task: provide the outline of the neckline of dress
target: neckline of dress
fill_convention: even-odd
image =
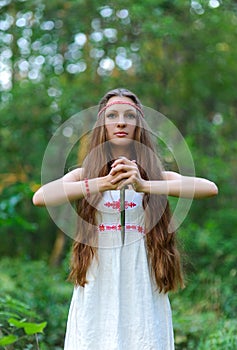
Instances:
[[[111,200],[113,201],[117,201],[119,200],[118,196],[116,196],[121,191],[119,190],[108,190],[110,191],[105,191],[104,193],[110,196]],[[141,192],[136,192],[135,190],[131,189],[125,189],[125,193],[128,193],[128,195],[132,193],[133,193],[133,199],[136,196],[142,196],[145,194]],[[113,193],[117,193],[115,194],[116,198],[114,198]]]

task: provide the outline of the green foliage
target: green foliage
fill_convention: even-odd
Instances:
[[[0,205],[0,225],[3,229],[5,227],[10,228],[14,228],[17,230],[21,230],[32,231],[36,230],[37,226],[35,223],[31,223],[25,219],[23,215],[19,213],[19,207],[24,206],[24,202],[29,201],[32,196],[32,191],[26,183],[15,183],[15,184],[4,189],[1,196],[2,199]]]
[[[0,321],[1,327],[0,336],[0,346],[4,347],[13,344],[15,350],[25,348],[29,349],[36,345],[38,349],[38,333],[43,333],[44,329],[48,322],[38,323],[32,321],[39,318],[35,313],[31,311],[28,305],[20,301],[9,296],[4,297],[0,298]],[[10,350],[10,347],[5,348]]]
[[[232,319],[234,320],[223,321],[219,322],[219,323],[214,332],[213,332],[206,337],[205,340],[202,340],[197,350],[213,350],[220,349],[233,350],[237,348],[237,323],[236,319]]]
[[[52,235],[48,237],[46,245],[41,239],[39,235],[38,236],[39,220],[41,222],[40,229],[44,230],[44,222],[47,227],[47,231],[49,226],[49,220],[45,210],[38,210],[33,211],[32,197],[33,195],[32,187],[34,188],[35,184],[33,183],[18,182],[5,187],[1,193],[0,214],[0,223],[1,229],[0,236],[1,240],[0,251],[1,256],[6,254],[11,256],[20,255],[24,255],[34,257],[39,255],[40,251],[45,250],[46,253],[50,248],[49,244],[54,238]]]
[[[65,260],[65,270],[63,267],[59,270],[50,269],[46,263],[42,261],[23,261],[4,258],[0,262],[0,296],[9,295],[1,298],[1,306],[3,313],[0,313],[1,332],[5,335],[18,335],[19,347],[14,347],[14,350],[23,350],[22,344],[30,344],[30,340],[35,342],[34,338],[29,335],[37,333],[37,335],[41,350],[59,349],[63,349],[63,344],[67,317],[72,290],[72,285],[66,282],[67,270],[68,263]],[[47,326],[45,322],[34,322],[38,320],[46,320]],[[25,299],[25,303],[19,301]],[[43,334],[40,330],[44,330]]]

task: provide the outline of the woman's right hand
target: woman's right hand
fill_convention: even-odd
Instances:
[[[121,185],[123,181],[118,181],[120,182],[113,183],[113,179],[114,181],[121,172],[122,175],[122,171],[115,174],[111,174],[112,170],[111,170],[109,174],[103,177],[97,178],[98,184],[99,192],[102,192],[112,190],[117,190],[120,185]]]

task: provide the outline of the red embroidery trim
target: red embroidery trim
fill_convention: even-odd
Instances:
[[[87,197],[90,197],[90,191],[89,187],[88,178],[86,178],[84,179],[85,183],[86,193]]]
[[[98,227],[99,232],[110,231],[121,231],[121,226],[120,224],[116,225],[117,224],[109,225],[101,223]],[[138,231],[139,233],[144,234],[145,232],[144,227],[140,225],[130,224],[126,224],[125,227],[126,230]]]
[[[141,108],[134,103],[126,101],[119,100],[117,101],[116,101],[109,103],[101,109],[98,113],[98,116],[99,118],[101,114],[109,107],[115,104],[127,104],[132,106],[140,112],[143,117],[144,117],[144,114]]]
[[[105,206],[109,208],[113,208],[112,209],[120,211],[120,198],[118,201],[108,202],[104,203],[104,207]],[[132,202],[125,201],[125,209],[132,208],[136,206],[136,203]]]

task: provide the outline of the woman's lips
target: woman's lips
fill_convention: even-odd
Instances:
[[[119,137],[123,137],[129,135],[125,132],[118,132],[114,134]]]

